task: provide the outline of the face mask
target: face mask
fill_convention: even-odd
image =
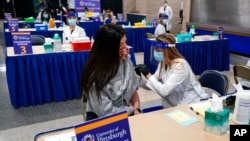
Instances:
[[[126,59],[127,58],[129,53],[129,49],[125,46],[124,46],[120,48],[119,53],[120,59]]]
[[[165,24],[167,24],[167,19],[163,19],[163,24],[167,25]]]
[[[163,61],[164,56],[163,58],[163,52],[154,51],[154,59],[159,62]]]
[[[70,19],[68,20],[69,24],[70,25],[76,25],[76,19]]]
[[[43,14],[43,16],[46,20],[48,18],[48,14]]]

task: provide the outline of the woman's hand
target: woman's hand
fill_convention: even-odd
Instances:
[[[138,115],[141,114],[141,110],[139,108],[135,108],[134,111],[134,115]]]

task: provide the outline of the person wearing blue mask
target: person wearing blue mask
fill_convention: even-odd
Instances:
[[[172,25],[173,11],[170,5],[169,5],[167,0],[164,0],[163,3],[163,7],[162,5],[159,9],[158,14],[163,14],[167,16],[167,21],[165,27],[166,25],[166,32],[169,33],[170,33],[171,29],[172,29]]]
[[[159,36],[158,35],[166,33],[166,29],[165,26],[167,23],[167,16],[161,13],[159,15],[159,22],[155,29],[154,34],[155,37]]]
[[[152,42],[152,61],[158,62],[158,67],[155,73],[151,74],[145,65],[142,64],[135,67],[135,70],[138,75],[141,76],[141,87],[153,90],[155,92],[161,96],[162,100],[162,104],[164,108],[172,107],[183,104],[187,104],[198,101],[202,99],[208,98],[209,96],[206,91],[200,84],[196,79],[194,74],[190,66],[183,56],[179,53],[175,46],[176,42],[175,37],[170,34],[162,34],[156,37],[156,42]]]
[[[77,17],[75,13],[73,12],[69,12],[69,15],[68,13],[67,18],[68,26],[64,27],[63,34],[63,43],[67,44],[69,43],[76,38],[86,37],[86,35],[85,30],[81,27],[77,25]]]
[[[51,15],[48,9],[41,9],[41,11],[38,15],[36,19],[36,22],[47,23],[49,23],[49,21],[51,17]]]

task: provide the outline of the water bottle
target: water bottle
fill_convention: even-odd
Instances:
[[[53,38],[54,42],[54,50],[55,52],[59,52],[62,51],[62,45],[61,38],[58,33],[55,33]]]
[[[157,22],[156,18],[153,18],[152,21],[152,26],[155,27],[157,26]]]
[[[195,33],[195,26],[193,24],[190,29],[190,30],[189,34],[194,35]]]
[[[128,26],[131,27],[131,22],[129,20]]]

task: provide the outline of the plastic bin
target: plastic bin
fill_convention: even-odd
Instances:
[[[28,17],[30,18],[24,18],[24,21],[27,23],[34,23],[35,21],[36,20],[32,17]]]
[[[138,28],[142,27],[146,27],[146,24],[144,23],[137,22],[139,23],[134,23],[135,27]]]
[[[180,42],[191,42],[192,40],[192,35],[188,34],[178,34],[177,37],[177,41]]]
[[[90,41],[88,42],[77,41],[73,41],[71,42],[72,50],[75,51],[84,51],[87,50],[85,51],[91,50],[91,42]]]
[[[42,24],[36,24],[34,25],[36,30],[37,31],[48,31],[48,25]]]

